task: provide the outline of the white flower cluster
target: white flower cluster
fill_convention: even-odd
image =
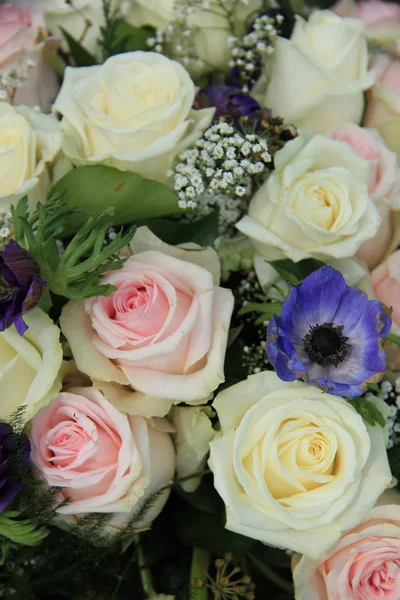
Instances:
[[[253,23],[252,30],[247,34],[240,38],[232,36],[228,38],[228,44],[231,49],[231,58],[228,65],[232,68],[236,67],[242,84],[242,91],[247,92],[251,89],[258,78],[266,57],[272,55],[274,51],[274,46],[276,38],[279,34],[279,27],[283,21],[283,16],[279,14],[275,17],[271,17],[267,15],[262,15],[256,18]]]
[[[245,199],[251,195],[253,177],[262,175],[267,170],[267,166],[271,161],[271,157],[266,140],[254,133],[241,134],[226,122],[219,122],[207,129],[202,138],[197,141],[194,147],[188,149],[179,155],[179,161],[169,175],[174,177],[174,187],[179,199],[178,204],[181,209],[197,209],[197,214],[204,216],[217,206],[220,212],[220,233],[227,233],[230,227],[236,223],[246,208]]]
[[[387,421],[389,440],[387,447],[389,449],[396,445],[400,444],[400,378],[397,378],[394,385],[390,381],[386,380],[383,381],[379,384],[380,392],[376,394],[378,398],[385,401],[389,407],[390,411]]]
[[[11,238],[13,234],[13,224],[11,212],[7,211],[4,209],[0,208],[0,249],[4,247],[4,246]]]
[[[29,59],[25,60],[21,60],[17,65],[0,72],[0,100],[12,102],[17,89],[21,87],[27,80],[30,72],[36,64],[36,61]]]

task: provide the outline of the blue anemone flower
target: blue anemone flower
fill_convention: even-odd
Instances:
[[[366,383],[377,380],[386,367],[385,354],[382,348],[382,338],[390,331],[391,325],[390,311],[378,301],[368,299],[367,295],[356,288],[347,286],[341,273],[329,266],[324,266],[290,289],[289,297],[284,301],[282,308],[282,317],[274,315],[269,323],[267,339],[267,354],[279,377],[285,381],[291,381],[301,378],[307,383],[335,395],[353,397],[366,391]]]

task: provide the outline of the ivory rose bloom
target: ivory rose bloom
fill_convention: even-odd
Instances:
[[[321,562],[307,557],[295,557],[293,574],[295,586],[296,600],[398,600],[400,596],[400,495],[395,492],[385,492],[375,507],[370,510],[359,525],[344,535],[337,544]]]
[[[336,127],[329,133],[329,137],[336,140],[346,142],[352,150],[371,164],[371,171],[369,183],[369,195],[378,208],[382,221],[381,225],[375,237],[363,243],[357,253],[357,257],[362,260],[371,268],[377,266],[389,251],[397,246],[400,241],[399,234],[399,229],[397,225],[398,217],[391,212],[400,210],[400,170],[398,166],[396,154],[388,149],[379,135],[376,131],[362,128],[354,124],[344,124]]]
[[[261,8],[262,0],[249,0],[245,2],[238,2],[234,0],[224,0],[223,7],[220,2],[212,0],[204,7],[194,6],[190,0],[179,1],[169,0],[129,0],[122,6],[127,6],[124,12],[126,20],[136,26],[148,25],[165,30],[170,23],[173,28],[173,20],[182,21],[183,14],[190,8],[186,21],[190,34],[189,39],[173,30],[168,50],[168,54],[179,60],[188,55],[197,57],[197,59],[184,62],[185,66],[193,76],[198,77],[199,75],[215,71],[227,71],[230,54],[229,47],[227,42],[230,35],[241,36],[245,33],[245,26],[247,18],[253,13]]]
[[[0,72],[4,73],[11,69],[16,69],[18,73],[28,76],[26,81],[16,91],[13,97],[13,104],[17,105],[24,104],[30,106],[40,106],[42,110],[48,112],[59,88],[57,75],[46,60],[48,54],[54,50],[58,43],[55,39],[46,37],[43,18],[38,10],[31,10],[27,7],[21,8],[13,4],[8,3],[0,6]],[[28,69],[27,61],[32,61],[32,66]]]
[[[62,349],[60,341],[60,330],[45,313],[36,307],[23,316],[28,328],[22,337],[13,326],[0,333],[0,383],[1,389],[0,420],[9,420],[10,416],[21,406],[26,406],[23,419],[28,420],[33,417],[39,408],[45,405],[57,394],[61,387],[61,380],[59,375],[62,359]]]
[[[219,418],[222,436],[210,444],[211,451],[209,464],[214,474],[214,485],[227,507],[227,529],[272,545],[304,553],[317,560],[338,541],[342,532],[355,526],[372,506],[391,481],[391,475],[387,459],[383,428],[366,426],[361,417],[346,400],[324,393],[303,383],[290,383],[280,380],[275,373],[266,371],[253,376],[221,392],[213,403]]]
[[[110,272],[102,281],[115,285],[118,289],[108,297],[101,296],[85,300],[70,301],[64,309],[61,319],[62,329],[70,344],[78,369],[87,374],[94,380],[128,385],[145,394],[175,402],[200,402],[211,394],[225,378],[223,369],[230,319],[233,308],[232,291],[219,287],[219,260],[213,249],[202,250],[194,244],[189,245],[191,249],[176,248],[163,243],[146,228],[140,228],[132,242],[133,256],[127,259],[121,270]]]
[[[368,194],[368,186],[370,179],[370,164],[355,153],[345,144],[318,134],[310,139],[304,134],[287,143],[275,156],[275,170],[255,194],[250,202],[248,214],[238,222],[237,228],[252,240],[257,252],[268,260],[288,258],[296,262],[311,257],[326,259],[327,257],[338,258],[352,257],[364,241],[375,236],[381,221],[378,210]]]
[[[400,336],[400,250],[398,250],[391,255],[380,265],[371,272],[371,280],[374,294],[376,298],[387,306],[392,308],[392,331]]]
[[[69,498],[69,502],[56,511],[63,515],[76,515],[89,512],[107,512],[118,513],[110,525],[122,526],[129,516],[140,508],[149,496],[165,485],[173,478],[175,467],[175,456],[172,442],[168,433],[155,429],[144,418],[129,416],[120,412],[98,391],[89,387],[77,387],[61,393],[33,417],[29,436],[32,448],[31,459],[47,485],[60,487],[62,498]],[[145,518],[147,524],[158,515],[168,498],[168,490],[157,501]]]
[[[38,112],[24,106],[14,107],[4,102],[0,102],[0,208],[8,210],[11,204],[16,204],[23,195],[28,195],[28,201],[31,209],[35,207],[38,201],[44,201],[50,188],[50,180],[49,167],[59,151],[61,143],[61,135],[58,121],[55,117]]]
[[[377,72],[377,81],[371,90],[368,95],[367,108],[365,119],[365,126],[376,128],[387,145],[392,150],[400,157],[400,62],[394,59],[390,59],[383,55],[380,55],[373,61],[372,66]],[[400,41],[398,46],[400,49]]]
[[[195,86],[185,69],[178,63],[160,54],[140,51],[113,56],[100,66],[66,69],[62,87],[53,108],[63,115],[61,126],[64,133],[63,149],[65,154],[75,165],[100,164],[116,167],[124,171],[135,171],[148,178],[166,182],[168,169],[174,158],[184,148],[192,144],[210,124],[214,112],[213,108],[196,111],[192,109],[195,93]]]
[[[274,114],[282,117],[296,126],[316,132],[326,132],[339,123],[350,122],[360,123],[362,117],[364,104],[363,93],[373,84],[374,78],[373,73],[368,71],[368,52],[363,23],[356,19],[342,18],[329,11],[314,11],[307,22],[303,18],[298,17],[290,40],[278,37],[270,71],[255,87],[255,97],[264,106],[271,108]]]

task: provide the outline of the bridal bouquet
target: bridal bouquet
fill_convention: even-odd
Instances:
[[[400,4],[378,0],[307,0],[42,0],[0,4],[0,597],[10,600],[271,600],[400,600],[400,373],[400,62]]]

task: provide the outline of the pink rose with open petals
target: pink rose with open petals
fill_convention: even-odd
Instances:
[[[99,391],[89,387],[77,387],[61,393],[34,416],[29,436],[32,448],[31,458],[47,485],[60,487],[62,498],[69,498],[69,503],[58,509],[58,513],[64,515],[75,515],[88,512],[116,512],[115,524],[122,525],[129,515],[137,511],[149,496],[168,483],[173,476],[175,467],[175,458],[172,440],[167,432],[155,430],[144,417],[127,415],[118,411]],[[154,519],[160,512],[168,497],[166,492],[157,501],[145,518],[147,523]]]
[[[369,268],[373,268],[382,261],[389,250],[395,248],[400,241],[395,234],[398,228],[394,226],[395,219],[391,211],[400,210],[400,170],[398,166],[396,154],[388,149],[380,136],[376,131],[362,128],[357,125],[349,123],[337,126],[328,134],[330,138],[347,143],[358,155],[370,162],[371,166],[371,173],[369,185],[369,195],[378,207],[382,221],[381,225],[376,236],[362,244],[356,255],[360,259],[366,262]]]
[[[197,402],[208,397],[224,379],[223,369],[230,319],[233,308],[232,291],[219,287],[219,258],[211,248],[203,250],[191,243],[190,249],[178,248],[164,244],[146,228],[141,228],[136,234],[132,243],[134,255],[128,258],[120,270],[111,272],[102,281],[118,288],[109,297],[101,296],[83,300],[70,301],[64,309],[61,320],[63,332],[69,341],[78,369],[97,381],[111,381],[130,386],[142,393],[158,398],[169,399],[173,402]]]
[[[295,596],[297,600],[399,600],[400,596],[400,496],[393,492],[385,492],[375,508],[371,510],[356,528],[346,533],[336,545],[322,561],[315,561],[305,556],[294,558],[294,570]]]
[[[385,261],[372,271],[371,276],[371,280],[374,294],[376,298],[387,306],[392,308],[392,331],[400,335],[400,250],[398,250],[390,256]]]
[[[43,16],[36,10],[31,10],[27,7],[21,8],[13,4],[8,3],[0,6],[0,71],[4,73],[11,69],[15,69],[19,74],[28,76],[26,81],[17,88],[12,100],[15,105],[24,104],[28,106],[40,106],[43,111],[48,112],[57,94],[59,87],[58,78],[46,59],[49,53],[55,49],[59,42],[55,37],[49,38],[45,32]]]

